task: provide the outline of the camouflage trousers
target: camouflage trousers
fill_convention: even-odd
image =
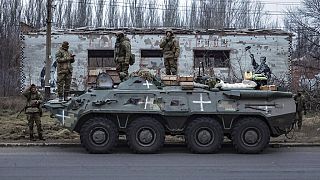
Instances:
[[[37,127],[37,131],[40,137],[41,135],[42,137],[42,129],[41,124],[40,113],[29,113],[28,115],[27,113],[27,117],[29,129],[30,136],[31,135],[33,136],[34,131],[33,133],[34,122],[35,123]]]
[[[166,75],[176,75],[177,73],[177,60],[173,58],[165,58],[164,61],[164,63],[166,71]]]
[[[296,118],[297,124],[299,129],[301,129],[303,116],[303,112],[301,111],[297,111],[296,114]]]
[[[72,74],[70,73],[60,73],[59,75],[58,73],[57,80],[57,88],[58,96],[61,97],[65,94],[63,93],[69,93],[70,91],[71,82],[72,78]]]
[[[123,81],[127,79],[128,75],[129,64],[125,63],[116,63],[116,69],[119,74],[121,81]]]

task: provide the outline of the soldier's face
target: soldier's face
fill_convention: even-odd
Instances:
[[[33,93],[37,92],[36,91],[36,87],[33,87],[29,90]]]
[[[171,32],[167,32],[166,35],[167,37],[171,37],[172,36]]]

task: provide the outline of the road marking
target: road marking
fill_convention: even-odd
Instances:
[[[205,111],[204,110],[203,104],[211,104],[211,101],[203,101],[203,96],[201,92],[200,94],[200,101],[193,101],[193,103],[198,104],[200,104],[200,107],[201,111]]]

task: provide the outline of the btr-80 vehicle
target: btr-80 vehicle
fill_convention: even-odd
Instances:
[[[56,100],[49,101],[45,105],[58,120],[66,127],[73,131],[80,133],[81,143],[89,153],[109,153],[116,145],[120,135],[125,135],[129,146],[135,153],[155,153],[164,145],[165,135],[184,135],[188,149],[194,153],[216,153],[221,147],[225,136],[230,138],[235,149],[240,153],[259,153],[267,147],[271,137],[276,137],[288,132],[294,122],[296,109],[292,93],[267,90],[258,90],[247,88],[214,88],[185,79],[175,76],[171,76],[165,80],[157,81],[139,76],[130,78],[116,86],[112,84],[112,79],[105,73],[98,77],[98,86],[79,96],[73,98],[67,102],[60,102]]]

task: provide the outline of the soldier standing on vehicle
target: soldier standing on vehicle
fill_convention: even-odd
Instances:
[[[131,53],[131,44],[129,39],[125,36],[123,32],[122,33],[121,31],[116,33],[116,37],[117,37],[115,44],[115,57],[116,69],[119,74],[121,81],[123,81],[127,79],[128,75],[129,64]]]
[[[306,111],[305,100],[304,96],[302,94],[302,90],[299,90],[297,95],[294,96],[294,98],[296,106],[296,118],[298,126],[298,129],[301,130],[303,115],[302,111],[304,111],[304,115],[306,115]]]
[[[57,68],[57,88],[59,100],[60,101],[64,100],[67,101],[70,94],[70,89],[72,77],[72,73],[73,69],[72,65],[75,61],[74,56],[76,55],[73,55],[68,51],[69,47],[69,43],[66,41],[64,41],[59,49],[56,53],[56,62],[58,63]]]
[[[162,48],[164,60],[164,64],[166,69],[166,74],[169,75],[176,75],[177,73],[177,66],[178,58],[180,54],[179,42],[176,40],[174,36],[173,31],[169,29],[169,30],[166,31],[166,37],[163,38],[160,43],[160,48]]]
[[[43,98],[40,92],[39,92],[34,84],[33,84],[22,93],[27,99],[27,103],[25,109],[25,113],[27,114],[28,126],[29,126],[30,140],[32,141],[36,140],[34,138],[34,134],[33,130],[34,124],[35,123],[37,127],[38,136],[40,140],[45,140],[42,134],[41,121],[42,112],[41,105]]]
[[[267,64],[266,63],[266,58],[265,56],[261,56],[260,59],[260,63],[261,61],[260,65],[257,63],[256,62],[253,54],[250,54],[250,57],[252,61],[252,66],[254,67],[255,71],[255,73],[260,74],[264,74],[269,80],[271,77],[271,70]]]

